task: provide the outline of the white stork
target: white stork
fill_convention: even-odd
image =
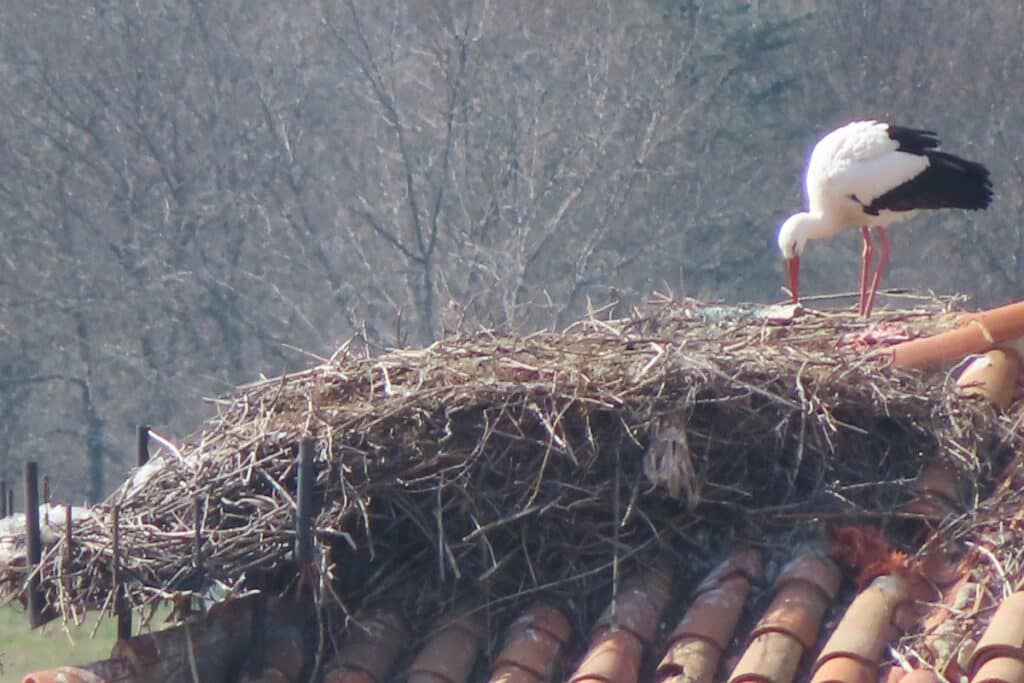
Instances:
[[[831,237],[847,227],[860,226],[864,243],[859,309],[862,316],[870,315],[883,270],[889,261],[890,249],[886,226],[910,216],[919,210],[944,208],[983,209],[990,204],[992,193],[988,170],[982,165],[938,150],[939,140],[935,132],[902,127],[879,121],[856,121],[830,132],[815,145],[806,172],[806,188],[810,211],[795,214],[783,223],[778,234],[779,247],[788,264],[791,293],[795,304],[799,297],[799,265],[807,240]],[[881,245],[877,266],[872,277],[870,267],[873,252],[872,233]]]

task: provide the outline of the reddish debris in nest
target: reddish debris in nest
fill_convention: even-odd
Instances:
[[[895,574],[909,578],[917,576],[919,572],[908,565],[908,554],[893,548],[881,532],[873,528],[844,525],[832,529],[829,545],[829,556],[839,564],[857,570],[857,588],[864,589],[877,577],[888,574]]]
[[[850,347],[857,349],[865,349],[878,346],[888,346],[906,342],[921,336],[919,332],[915,332],[910,326],[901,322],[883,322],[856,333],[842,336],[838,343],[839,348]]]

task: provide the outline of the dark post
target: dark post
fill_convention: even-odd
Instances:
[[[251,679],[258,680],[262,678],[265,664],[266,628],[266,581],[261,571],[257,570],[251,587],[259,589],[259,593],[255,596],[251,614],[251,623],[248,666],[247,670]]]
[[[38,464],[31,461],[24,464],[25,511],[27,561],[31,575],[28,585],[28,593],[27,598],[30,627],[35,628],[45,623],[43,617],[43,598],[40,588],[40,579],[37,570],[41,560],[41,537],[39,513]]]
[[[69,592],[71,587],[70,580],[72,553],[73,534],[72,527],[72,506],[68,503],[65,507],[65,529],[63,561],[63,582],[65,591]]]
[[[137,425],[137,466],[141,467],[147,463],[149,459],[149,425]]]
[[[114,607],[117,618],[117,640],[124,640],[131,637],[132,625],[132,613],[125,600],[125,593],[121,575],[120,548],[120,511],[119,506],[115,505],[112,510],[113,520],[113,527],[112,550],[113,558],[112,577],[115,593],[114,599],[115,603]]]
[[[297,490],[297,506],[295,552],[296,561],[301,568],[312,560],[312,519],[313,458],[314,444],[312,440],[307,438],[300,441]]]
[[[7,493],[8,509],[8,514],[13,515],[15,510],[14,505],[14,488],[13,486],[8,489]]]
[[[8,510],[7,485],[5,480],[0,480],[0,518],[7,517],[9,513]]]
[[[201,499],[198,495],[193,498],[194,535],[193,556],[193,563],[196,568],[202,568],[202,521],[201,517],[202,513],[202,503]]]

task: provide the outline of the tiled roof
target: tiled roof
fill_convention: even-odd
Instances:
[[[483,609],[460,609],[422,634],[409,634],[399,614],[382,610],[366,611],[353,617],[336,655],[325,667],[327,683],[382,683],[391,679],[419,683],[464,683],[484,674],[491,683],[539,683],[564,680],[573,683],[711,683],[715,681],[773,683],[802,680],[823,683],[924,683],[943,679],[920,662],[901,661],[890,648],[904,632],[931,629],[925,608],[937,598],[935,583],[921,574],[894,572],[875,576],[864,589],[850,590],[855,574],[847,571],[844,590],[842,569],[819,548],[809,547],[794,553],[766,585],[762,554],[754,550],[734,551],[693,588],[675,584],[671,564],[662,563],[626,576],[586,637],[573,635],[565,608],[540,602],[528,606],[514,621],[497,629],[502,635],[491,659],[483,655],[489,639]],[[80,668],[68,667],[27,677],[35,683],[158,680],[156,676],[138,672],[181,670],[190,641],[199,667],[229,677],[231,656],[244,660],[248,600],[213,611],[194,625],[189,639],[180,628],[130,639],[115,646],[112,659]],[[964,661],[963,681],[1024,682],[1024,594],[1014,593],[999,605],[980,640]],[[296,681],[303,670],[300,609],[283,602],[273,609],[264,673],[248,681]],[[962,588],[962,580],[945,593],[947,601]],[[665,614],[682,612],[682,617],[668,621]]]

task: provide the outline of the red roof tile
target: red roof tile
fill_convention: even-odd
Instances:
[[[508,627],[503,648],[496,659],[490,683],[545,683],[553,680],[559,661],[560,653],[571,637],[571,628],[564,614],[550,605],[538,604],[528,609]]]
[[[1016,592],[1001,603],[992,617],[987,628],[974,649],[968,663],[972,681],[981,680],[981,676],[987,676],[986,680],[1000,680],[992,676],[1014,673],[1016,671],[1024,672],[1024,614],[1024,592]],[[986,668],[986,663],[998,661],[991,666]],[[1002,680],[1024,680],[1023,678]]]
[[[393,667],[399,651],[408,639],[408,632],[399,616],[391,611],[375,610],[357,614],[348,629],[348,635],[325,675],[325,683],[357,683],[363,680],[372,681],[385,681]]]
[[[691,683],[707,683],[713,679],[723,652],[729,645],[748,594],[751,582],[760,579],[762,571],[760,554],[755,551],[736,552],[724,561],[698,586],[693,604],[669,636],[667,651],[657,670],[658,679],[662,681],[687,681]]]
[[[805,651],[814,645],[824,614],[839,588],[840,576],[838,568],[827,558],[813,552],[805,552],[793,560],[782,570],[775,584],[775,597],[763,616],[751,633],[751,642],[729,677],[730,683],[745,681],[761,681],[773,683],[784,683],[793,680]]]
[[[922,583],[901,576],[891,574],[878,577],[852,601],[817,658],[812,683],[842,682],[853,683],[866,683],[876,681],[886,645],[906,627],[912,625],[917,616],[910,607],[917,598],[927,596]]]
[[[411,683],[466,683],[474,665],[483,641],[484,625],[479,617],[472,615],[452,619],[448,618],[442,620],[410,666],[407,681]]]
[[[1021,359],[1015,350],[999,348],[991,350],[975,359],[964,369],[957,381],[957,385],[963,395],[977,397],[990,402],[1004,410],[1008,408],[1016,398],[1018,393],[1017,383],[1021,373]]]

